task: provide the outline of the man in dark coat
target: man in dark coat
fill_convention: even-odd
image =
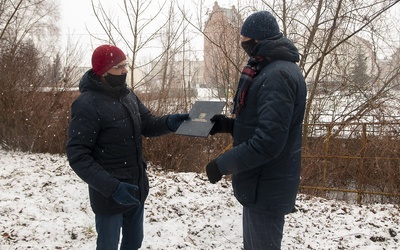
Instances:
[[[118,249],[121,227],[122,229],[122,239],[120,249],[140,249],[143,238],[143,219],[144,203],[149,191],[149,185],[146,173],[146,165],[142,153],[142,135],[149,137],[161,135],[176,131],[180,124],[187,118],[189,114],[176,114],[161,116],[153,116],[133,92],[127,88],[126,79],[128,68],[125,54],[117,47],[110,45],[102,45],[95,49],[92,56],[92,68],[84,74],[79,85],[80,94],[73,103],[71,107],[71,119],[68,132],[68,139],[66,150],[69,163],[72,168],[80,178],[88,184],[90,201],[95,217],[97,235],[97,250],[111,250]]]
[[[232,174],[232,183],[235,197],[243,206],[243,237],[245,250],[259,250],[280,249],[283,234],[284,216],[290,212],[294,206],[300,179],[302,126],[306,101],[306,86],[304,78],[299,68],[296,64],[299,60],[299,53],[293,43],[283,36],[274,17],[268,11],[262,11],[251,14],[245,21],[241,30],[242,47],[250,57],[248,64],[243,70],[234,101],[235,119],[219,115],[212,118],[215,124],[210,134],[228,132],[233,134],[234,142],[233,148],[211,161],[205,168],[210,182],[216,183],[225,175]]]

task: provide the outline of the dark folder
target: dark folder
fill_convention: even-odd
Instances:
[[[226,103],[221,101],[196,101],[192,108],[189,112],[189,118],[183,122],[175,133],[175,134],[191,136],[203,137],[207,137],[212,128],[214,124],[209,120],[216,114],[220,114],[224,107]]]

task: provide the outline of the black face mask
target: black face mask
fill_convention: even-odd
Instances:
[[[108,74],[104,77],[109,85],[114,88],[115,87],[122,87],[125,83],[127,75],[127,74],[118,75],[114,75],[109,73],[106,73]]]
[[[254,48],[257,44],[255,40],[256,39],[252,39],[250,40],[241,42],[241,45],[244,50],[250,57],[253,56],[254,56],[252,52]]]

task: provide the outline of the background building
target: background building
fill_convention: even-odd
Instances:
[[[236,88],[244,62],[246,58],[245,54],[240,46],[240,31],[243,21],[238,11],[234,6],[230,9],[220,7],[216,1],[212,10],[208,15],[208,18],[205,24],[204,35],[204,83],[206,87],[217,89],[218,97],[222,99],[229,99]]]

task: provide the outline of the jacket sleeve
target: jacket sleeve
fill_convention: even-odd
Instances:
[[[137,97],[137,101],[141,118],[142,124],[142,132],[141,130],[142,135],[148,137],[152,137],[159,136],[167,134],[172,132],[171,131],[167,125],[167,121],[168,115],[161,116],[157,116],[153,115],[143,103]]]
[[[78,98],[71,106],[71,119],[68,131],[68,139],[66,149],[67,157],[70,165],[77,175],[90,186],[107,198],[109,198],[116,189],[120,181],[110,175],[93,159],[92,154],[95,144],[97,136],[100,130],[100,120],[97,114],[96,109],[93,105]]]
[[[256,84],[259,88],[255,95],[247,98],[256,98],[257,105],[256,110],[257,120],[253,135],[248,140],[244,141],[227,152],[217,158],[217,163],[220,169],[223,174],[235,174],[243,171],[247,171],[270,163],[280,157],[287,141],[293,112],[294,111],[295,95],[294,91],[290,85],[290,77],[288,73],[283,70],[276,70],[269,73],[269,77],[266,77]]]

